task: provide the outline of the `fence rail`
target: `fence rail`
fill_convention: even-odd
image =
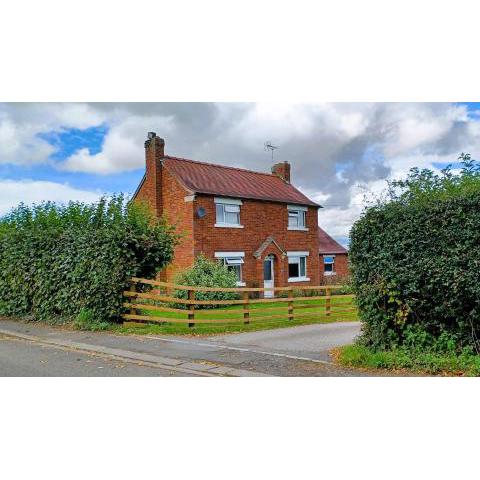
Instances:
[[[194,287],[134,277],[131,281],[130,290],[123,292],[126,299],[123,305],[129,312],[122,315],[124,321],[163,323],[187,323],[191,328],[196,324],[224,324],[278,321],[310,320],[331,319],[353,319],[357,316],[354,301],[354,295],[341,293],[345,287],[341,285],[301,286],[262,288],[230,288]],[[225,300],[205,300],[195,298],[198,292],[229,292],[238,294],[238,298]],[[272,291],[280,295],[276,298],[253,298]],[[186,291],[186,298],[177,298],[175,291]],[[224,307],[207,309],[204,307]]]

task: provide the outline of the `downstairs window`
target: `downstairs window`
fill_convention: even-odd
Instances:
[[[243,286],[245,285],[242,279],[242,266],[244,263],[244,253],[228,252],[216,252],[215,256],[219,262],[229,270],[235,272],[237,280],[237,286]]]
[[[328,276],[329,275],[334,275],[335,273],[335,256],[325,256],[323,257],[324,263],[324,275]]]
[[[308,253],[300,252],[299,251],[297,255],[293,252],[288,252],[288,282],[303,281],[308,281],[307,274],[307,259]]]

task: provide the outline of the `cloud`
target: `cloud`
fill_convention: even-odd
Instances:
[[[86,104],[52,103],[5,103],[0,105],[0,164],[31,166],[41,164],[51,164],[50,156],[56,151],[55,147],[39,136],[39,134],[71,128],[83,129],[93,125],[100,125],[105,118],[102,113]]]
[[[46,200],[64,203],[71,201],[76,201],[93,202],[97,200],[101,197],[101,193],[77,189],[68,185],[54,182],[25,180],[18,181],[8,180],[0,180],[0,215],[4,214],[22,202],[28,204],[39,203]]]
[[[319,216],[322,226],[337,236],[344,236],[361,209],[358,191],[379,190],[388,179],[404,176],[412,166],[431,167],[435,164],[453,162],[461,151],[470,152],[474,158],[480,158],[480,120],[463,105],[444,103],[336,103],[314,104],[264,103],[95,103],[91,104],[0,104],[0,164],[30,165],[49,164],[61,172],[107,175],[144,168],[143,144],[147,131],[155,131],[166,140],[167,154],[268,172],[272,164],[269,153],[264,151],[263,144],[267,139],[280,147],[275,153],[275,160],[289,160],[292,165],[293,183],[325,206]],[[83,129],[104,124],[108,127],[101,150],[93,153],[87,148],[80,148],[61,162],[51,160],[57,146],[50,144],[42,134],[76,128]]]
[[[144,157],[143,144],[146,138],[146,132],[152,130],[152,125],[157,125],[159,129],[168,133],[172,128],[172,120],[168,117],[144,117],[130,116],[119,122],[113,121],[108,133],[105,137],[101,152],[92,155],[87,148],[81,148],[58,167],[67,171],[103,174],[109,174],[138,169],[144,166]]]

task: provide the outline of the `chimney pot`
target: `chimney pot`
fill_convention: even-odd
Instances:
[[[290,174],[291,168],[290,163],[286,161],[278,163],[274,165],[273,165],[271,170],[273,174],[281,178],[288,183],[290,183],[291,178]]]
[[[145,142],[145,149],[146,169],[145,180],[150,190],[152,196],[150,199],[154,212],[159,216],[163,213],[162,198],[162,165],[164,157],[164,151],[165,143],[164,139],[157,136],[155,132],[148,132],[146,141]]]

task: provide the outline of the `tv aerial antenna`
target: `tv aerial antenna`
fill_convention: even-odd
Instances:
[[[279,147],[272,144],[271,141],[266,141],[264,144],[264,150],[266,151],[270,151],[271,153],[271,157],[273,163],[274,152],[275,150],[279,148]]]

